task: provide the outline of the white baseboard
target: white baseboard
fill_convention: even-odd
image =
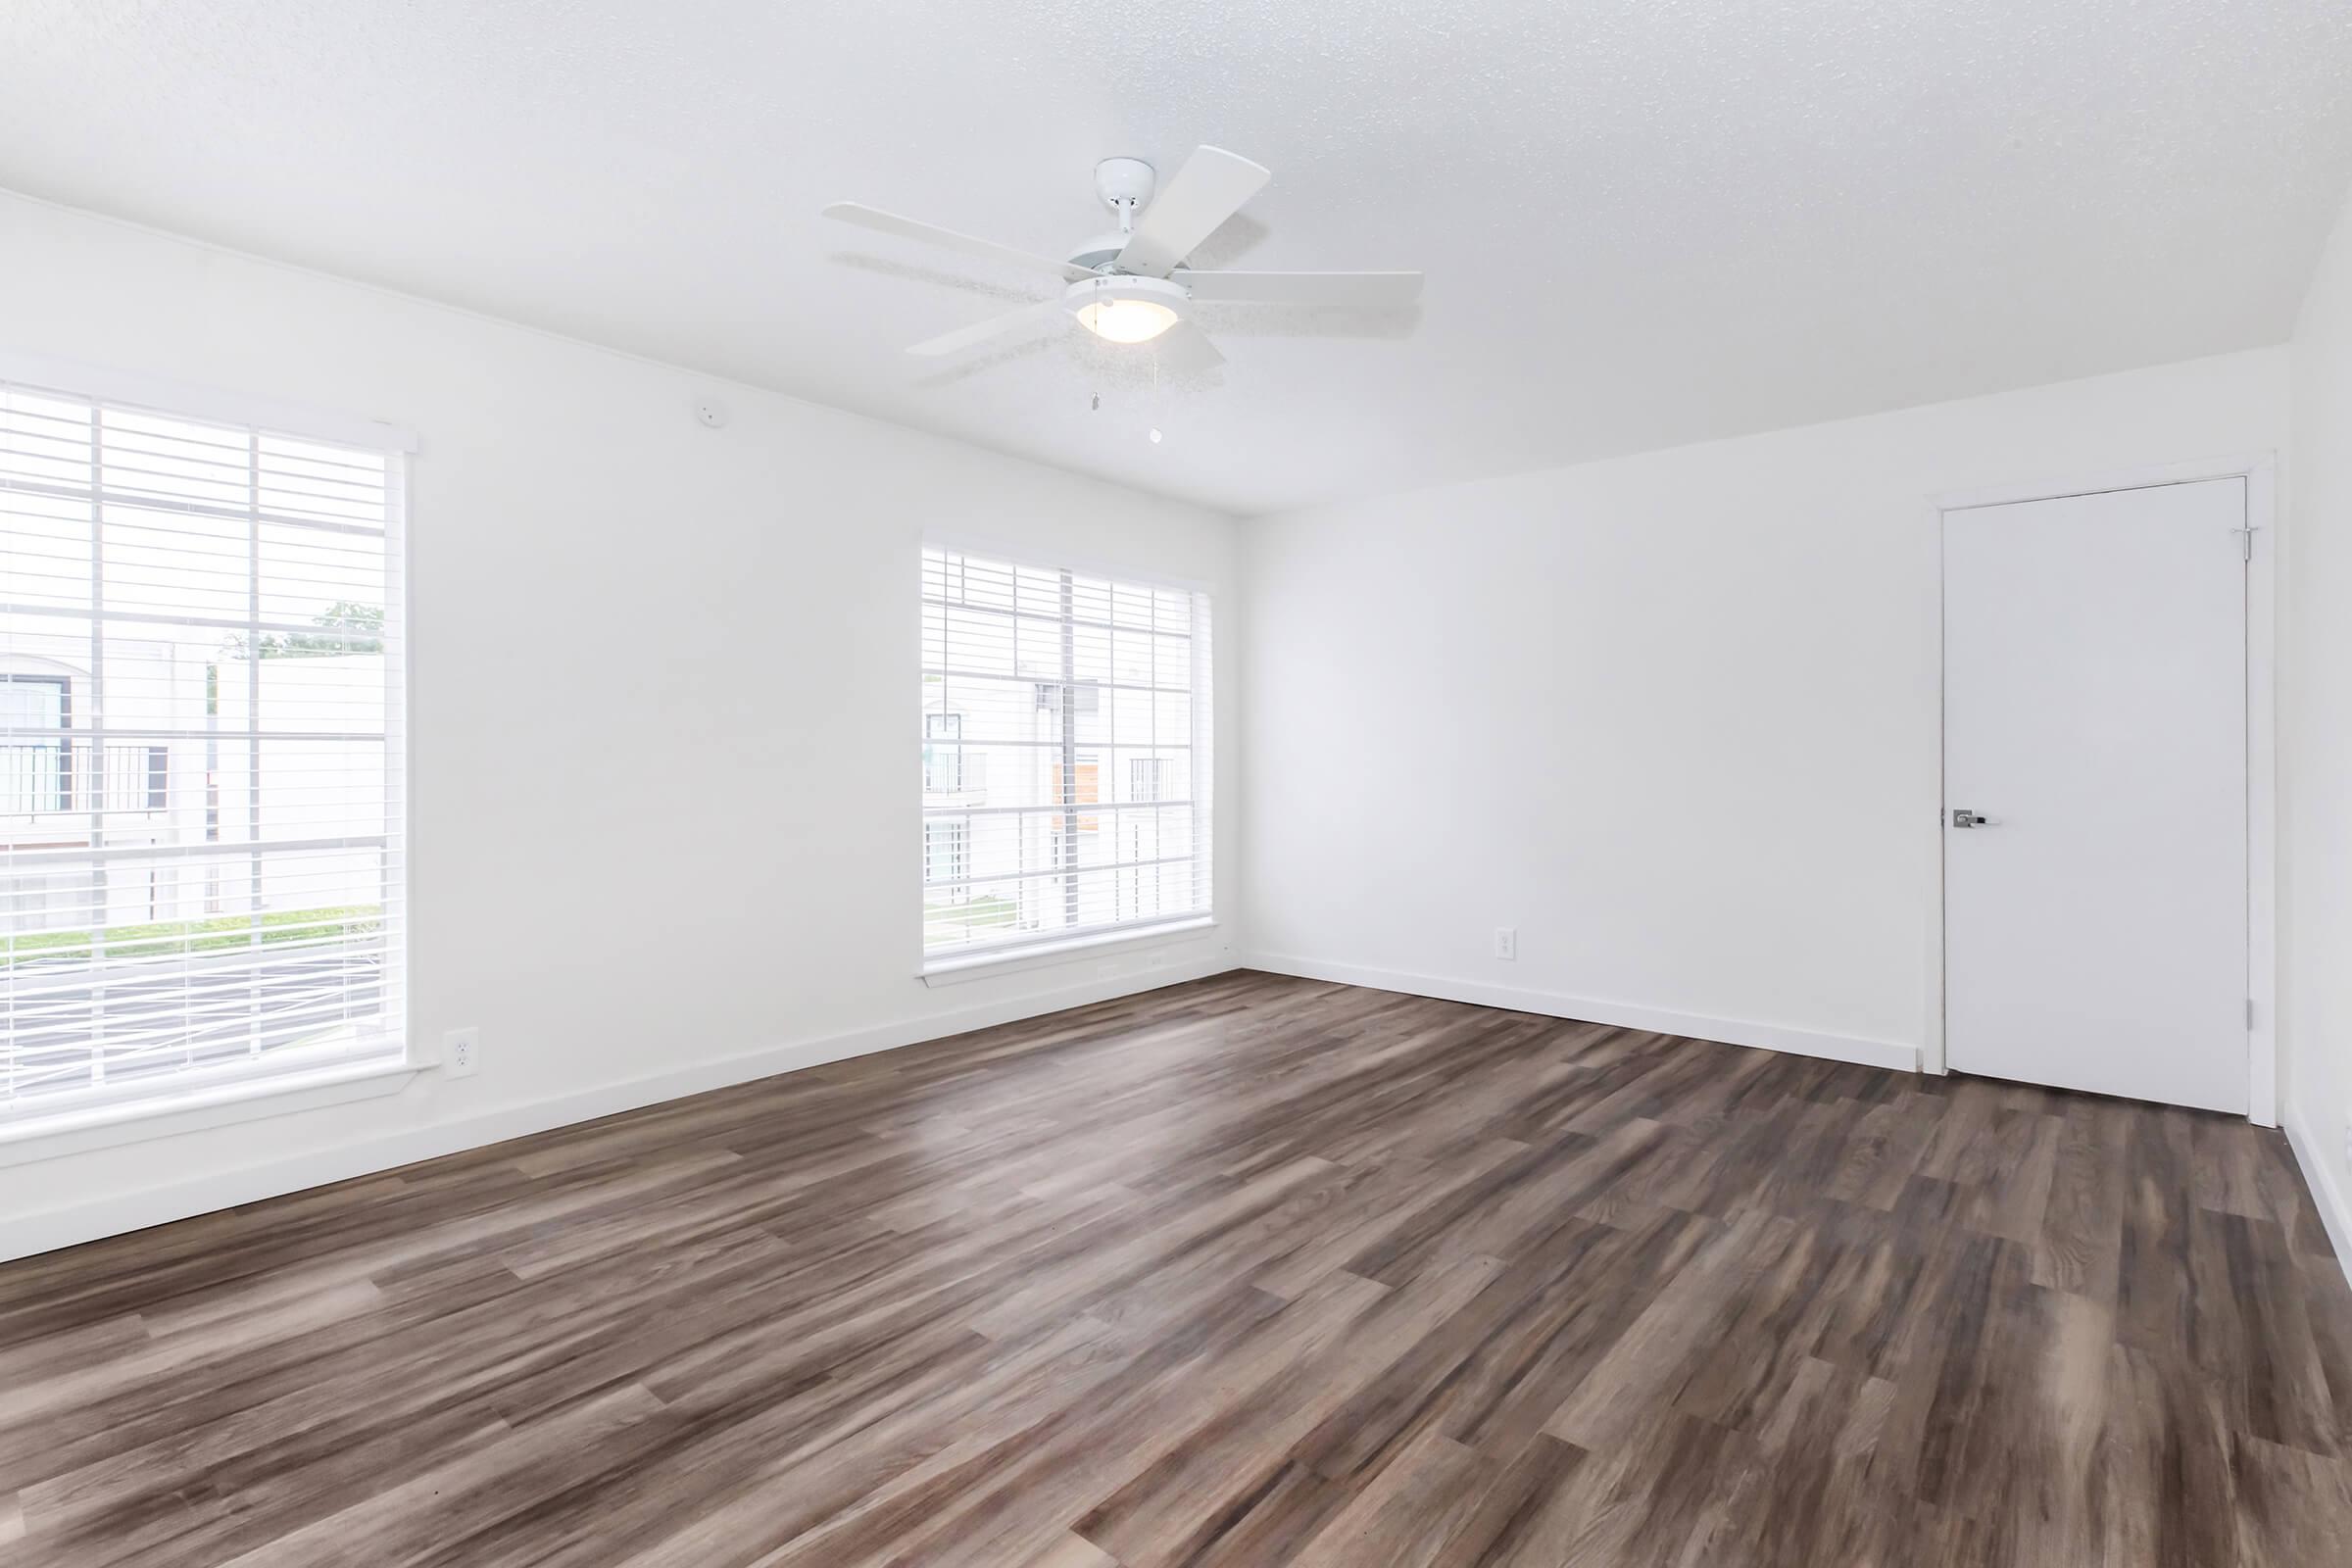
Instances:
[[[2323,1146],[2319,1137],[2306,1126],[2299,1115],[2291,1113],[2283,1119],[2285,1133],[2348,1283],[2352,1283],[2352,1205],[2334,1180],[2331,1165],[2320,1155]]]
[[[0,1261],[27,1256],[566,1126],[732,1085],[1223,973],[1241,966],[1231,953],[1220,950],[1062,988],[982,1003],[948,1012],[763,1049],[457,1120],[426,1125],[298,1155],[202,1174],[172,1183],[36,1212],[0,1215]]]
[[[1260,952],[1245,956],[1245,966],[1270,972],[1544,1015],[1601,1023],[1903,1071],[1918,1071],[1921,1054],[1916,1046],[1838,1035],[1785,1026],[1682,1013],[1629,1004],[1421,974],[1387,970]]]

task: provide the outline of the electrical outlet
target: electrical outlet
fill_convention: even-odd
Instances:
[[[473,1076],[478,1070],[480,1054],[479,1029],[475,1026],[448,1031],[445,1036],[442,1066],[445,1076],[453,1078]]]
[[[1502,960],[1516,960],[1516,927],[1498,927],[1494,929],[1494,956]]]

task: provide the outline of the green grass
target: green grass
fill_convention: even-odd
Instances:
[[[110,959],[230,950],[247,947],[253,940],[254,920],[246,914],[199,920],[112,927],[104,931],[102,957]],[[265,912],[260,918],[260,940],[264,945],[324,939],[340,933],[318,927],[341,924],[344,934],[363,935],[374,930],[381,911],[376,905]],[[0,965],[66,958],[86,959],[91,956],[92,932],[44,932],[0,939]]]
[[[959,931],[980,931],[1009,928],[1016,922],[1015,902],[1006,898],[990,896],[975,899],[960,905],[925,907],[926,942],[955,935]]]

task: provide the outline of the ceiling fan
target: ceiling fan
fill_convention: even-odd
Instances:
[[[1086,240],[1063,262],[847,201],[823,208],[823,217],[1056,274],[1068,285],[1058,296],[910,346],[907,353],[927,357],[949,355],[1064,313],[1111,344],[1156,343],[1161,368],[1181,372],[1210,368],[1223,359],[1187,311],[1194,301],[1381,307],[1406,306],[1419,296],[1423,273],[1405,270],[1342,272],[1196,270],[1184,265],[1191,253],[1270,179],[1269,170],[1230,152],[1204,145],[1199,148],[1154,198],[1156,175],[1151,165],[1133,158],[1104,159],[1096,169],[1096,190],[1118,218],[1118,230]]]

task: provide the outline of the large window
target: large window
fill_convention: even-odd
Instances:
[[[399,454],[0,381],[0,1120],[40,1116],[134,1097],[169,1098],[233,1080],[401,1054],[404,896]]]
[[[933,959],[1201,918],[1210,911],[1209,604],[1196,591],[929,549],[922,569],[923,917],[925,954]]]

